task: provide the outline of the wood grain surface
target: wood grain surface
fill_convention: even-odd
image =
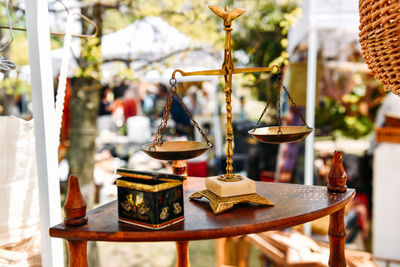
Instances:
[[[245,204],[237,206],[230,211],[219,215],[213,214],[206,200],[202,201],[190,201],[188,197],[196,191],[205,189],[204,178],[194,178],[190,177],[184,183],[184,201],[185,217],[184,221],[161,230],[149,230],[124,223],[118,222],[117,205],[116,200],[88,212],[89,222],[85,225],[77,227],[70,227],[61,223],[49,229],[50,236],[73,240],[140,242],[141,241],[179,241],[209,239],[247,234],[279,229],[307,222],[319,218],[337,211],[344,207],[355,195],[355,189],[349,189],[343,193],[329,193],[326,186],[312,186],[276,183],[257,182],[257,193],[267,197],[276,204],[272,207],[262,207]]]

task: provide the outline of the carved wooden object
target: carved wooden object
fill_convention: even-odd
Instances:
[[[328,186],[328,190],[331,192],[336,193],[345,192],[347,189],[346,183],[347,181],[347,175],[344,169],[343,164],[342,156],[341,152],[336,150],[334,153],[332,166],[328,175],[329,182]]]
[[[329,266],[340,267],[346,266],[345,253],[345,240],[346,234],[345,230],[344,217],[345,208],[344,207],[339,210],[335,212],[330,215],[329,234],[330,251]],[[347,187],[346,185],[347,179],[347,175],[343,166],[342,155],[340,151],[335,151],[334,153],[332,166],[328,175],[329,182],[328,187],[328,191],[332,193],[343,193],[347,191]]]
[[[81,193],[77,176],[71,175],[68,181],[68,191],[66,199],[64,206],[64,210],[67,217],[64,219],[64,223],[69,226],[77,226],[82,225],[87,223],[88,219],[86,215],[86,211],[87,205]]]
[[[75,227],[83,225],[88,222],[88,218],[86,215],[86,211],[87,205],[81,193],[77,176],[71,175],[68,181],[68,191],[65,203],[64,205],[64,209],[66,216],[64,220],[64,224],[68,227]],[[69,255],[69,265],[73,267],[88,267],[87,256],[87,240],[75,240],[67,239],[67,243]]]

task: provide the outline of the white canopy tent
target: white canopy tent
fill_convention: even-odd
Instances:
[[[165,66],[175,66],[181,68],[206,69],[218,67],[221,63],[222,53],[215,53],[212,46],[200,43],[183,34],[158,17],[149,16],[135,22],[123,29],[102,36],[101,43],[101,52],[104,62],[101,67],[103,81],[108,82],[116,75],[121,67],[122,62],[128,63],[130,69],[134,71],[133,77],[145,81],[167,82],[173,70]],[[52,57],[53,75],[55,78],[59,71],[63,54],[62,49],[57,49],[52,51]],[[76,57],[80,57],[80,43],[77,38],[71,45],[72,54]],[[76,61],[72,57],[69,63],[69,75],[72,76],[73,71],[77,66]]]
[[[112,58],[133,59],[140,58],[145,61],[157,59],[160,55],[164,55],[189,48],[194,42],[187,36],[181,33],[176,29],[158,17],[149,16],[142,19],[138,20],[125,28],[103,36],[101,42],[102,46],[101,48],[104,61]]]

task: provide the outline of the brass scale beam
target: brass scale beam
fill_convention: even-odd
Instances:
[[[239,8],[235,8],[230,12],[226,6],[225,11],[221,8],[216,6],[209,6],[210,9],[218,16],[224,20],[224,29],[226,33],[224,52],[224,60],[221,69],[186,72],[176,68],[172,75],[172,79],[175,79],[176,72],[178,72],[183,76],[208,75],[224,75],[225,83],[225,89],[226,115],[227,124],[226,125],[226,136],[227,146],[226,151],[227,161],[226,174],[219,177],[219,179],[227,182],[241,180],[240,176],[233,175],[233,148],[232,144],[233,138],[232,115],[231,97],[232,91],[232,74],[261,72],[269,72],[278,66],[268,67],[236,68],[235,68],[232,60],[231,43],[231,22],[245,12],[245,9]]]

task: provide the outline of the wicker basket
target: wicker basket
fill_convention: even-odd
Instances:
[[[391,91],[397,95],[400,95],[400,6],[400,1],[378,0],[359,0],[360,21],[359,34],[362,51],[362,55],[375,77],[383,83],[386,91]]]
[[[376,131],[376,141],[379,142],[399,143],[400,143],[400,128],[385,127],[383,128],[377,128]]]

